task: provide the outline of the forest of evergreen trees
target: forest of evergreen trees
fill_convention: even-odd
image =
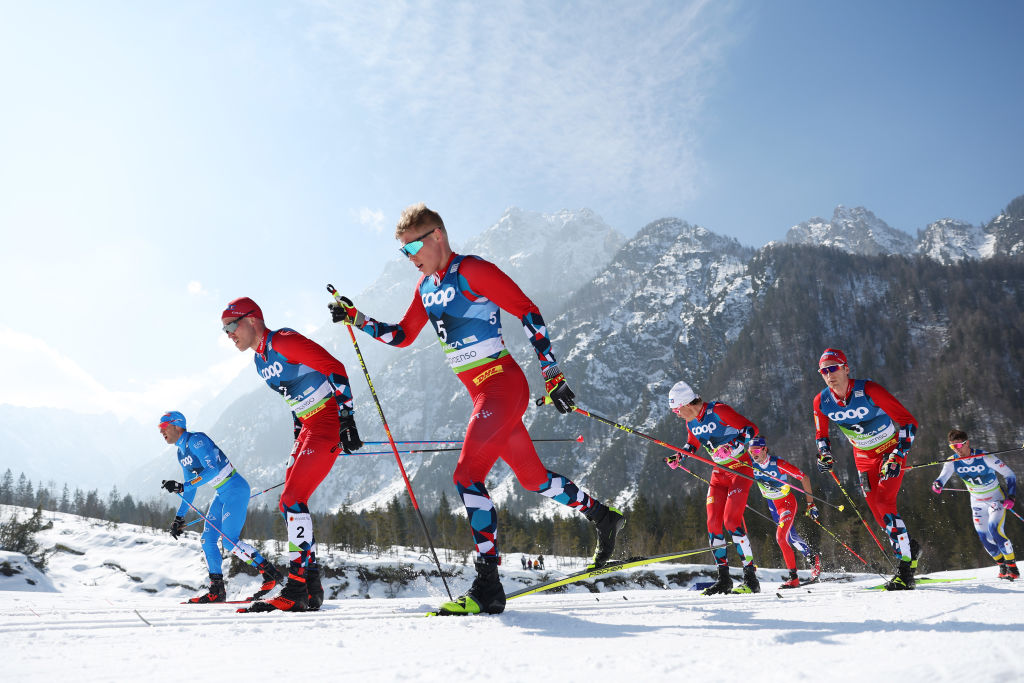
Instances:
[[[36,521],[0,520],[0,541],[8,540],[3,549],[14,550],[9,540],[40,528],[47,511],[64,512],[114,523],[130,523],[162,530],[169,528],[175,509],[171,501],[138,501],[113,489],[105,496],[63,486],[58,496],[55,483],[34,485],[23,473],[16,478],[8,469],[0,479],[0,503],[37,509]],[[951,491],[942,498],[904,495],[900,506],[913,534],[920,538],[926,554],[922,560],[923,571],[992,565],[973,531],[967,494]],[[426,554],[427,546],[417,512],[404,495],[395,497],[386,506],[358,512],[343,507],[335,513],[317,513],[317,541],[332,548],[354,552],[389,554],[400,546],[418,548]],[[671,498],[659,502],[640,494],[624,512],[629,520],[620,535],[618,554],[625,557],[663,553],[708,545],[703,497]],[[586,557],[593,553],[594,529],[582,515],[540,517],[512,514],[499,507],[500,544],[504,554]],[[855,514],[837,512],[823,505],[821,522],[826,531],[800,516],[796,530],[820,551],[826,570],[890,572],[889,560]],[[442,495],[438,509],[424,513],[424,520],[442,562],[466,562],[472,551],[472,535],[461,504],[453,509],[446,495]],[[782,567],[783,562],[767,507],[755,488],[751,491],[746,519],[756,561],[759,566]],[[284,520],[273,505],[276,498],[267,495],[268,501],[250,505],[243,536],[283,553],[285,534]],[[1006,528],[1012,540],[1022,540],[1024,523],[1007,515]],[[869,562],[867,566],[842,547],[837,537]],[[868,514],[858,491],[849,486],[864,515]],[[881,544],[888,544],[882,531],[872,528]],[[712,563],[710,554],[697,563]],[[45,563],[43,556],[36,553],[36,561]],[[201,522],[190,529],[202,530]],[[729,558],[736,564],[732,549]]]

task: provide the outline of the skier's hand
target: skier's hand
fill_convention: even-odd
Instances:
[[[361,327],[365,319],[362,313],[358,311],[351,300],[344,296],[339,299],[327,305],[331,313],[333,322],[346,324]]]
[[[897,455],[898,451],[893,451],[881,465],[879,477],[880,481],[891,479],[899,475],[904,461],[903,458]]]
[[[834,462],[833,455],[828,451],[819,454],[817,461],[817,466],[819,473],[831,472],[833,468]]]
[[[723,444],[716,449],[714,453],[714,459],[717,461],[729,459],[733,456],[733,449],[731,445],[727,444]]]
[[[302,429],[303,425],[301,421],[293,414],[293,439],[297,440]]]
[[[1003,508],[1007,510],[1012,510],[1015,505],[1015,499],[1012,497],[1007,497],[1003,502]]]
[[[686,454],[680,453],[676,453],[664,458],[665,463],[672,469],[676,469],[683,466],[683,463],[687,457]]]
[[[937,479],[931,483],[931,490],[935,495],[939,495],[942,493],[943,487],[941,483]]]
[[[569,387],[565,380],[564,374],[559,370],[557,365],[550,365],[544,373],[545,385],[545,390],[558,411],[563,414],[573,412],[575,405],[575,394]]]
[[[173,480],[164,480],[161,485],[167,492],[172,493],[181,493],[185,490],[183,484]]]
[[[820,515],[819,511],[814,503],[809,503],[806,509],[806,516],[810,517],[812,520],[817,521]]]
[[[184,517],[176,516],[170,528],[170,533],[176,541],[184,531],[185,525]]]
[[[340,427],[339,436],[340,442],[345,453],[351,453],[362,447],[363,443],[360,438],[357,430],[353,412],[348,409],[343,409],[339,414]]]

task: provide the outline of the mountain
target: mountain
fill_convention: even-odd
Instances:
[[[2,447],[0,458],[0,473],[9,467],[16,478],[21,471],[34,483],[54,481],[59,487],[66,483],[72,488],[98,489],[104,496],[114,483],[121,488],[127,483],[122,478],[123,474],[137,465],[141,454],[153,451],[154,439],[160,439],[155,427],[146,427],[132,420],[120,420],[112,414],[89,415],[51,408],[28,408],[0,405],[0,443]]]
[[[911,253],[915,247],[913,237],[891,227],[868,210],[862,207],[850,209],[840,205],[835,210],[831,221],[816,217],[790,228],[786,237],[786,243],[813,246],[835,247],[849,253],[869,256],[881,254],[904,254]]]
[[[673,443],[681,442],[682,424],[667,410],[667,389],[683,378],[705,397],[726,400],[756,422],[779,450],[803,468],[814,468],[809,401],[822,385],[814,366],[822,347],[841,346],[850,356],[855,376],[873,377],[889,387],[922,422],[918,445],[923,458],[942,452],[944,430],[957,423],[993,449],[1024,439],[1024,365],[1015,350],[1024,346],[1021,316],[1024,298],[1024,197],[1019,197],[981,227],[952,219],[936,220],[914,238],[894,230],[864,208],[837,207],[830,222],[813,218],[791,229],[786,241],[756,249],[673,217],[653,221],[628,241],[588,210],[544,215],[510,208],[495,224],[457,250],[490,258],[516,279],[543,310],[561,367],[585,409]],[[584,437],[584,444],[537,446],[549,468],[572,478],[600,498],[624,504],[644,498],[656,501],[702,495],[702,480],[664,469],[665,449],[582,416],[531,406],[524,419],[534,437]],[[461,439],[470,410],[468,396],[445,362],[429,329],[408,349],[394,349],[355,333],[395,439]],[[280,483],[292,440],[291,418],[284,403],[254,375],[241,377],[206,415],[218,414],[208,432],[256,488]],[[314,509],[371,506],[405,493],[393,456],[389,454],[342,457],[310,503]],[[389,322],[402,318],[419,275],[408,263],[395,259],[372,285],[352,299],[364,313]],[[346,328],[328,323],[312,336],[344,361],[352,377],[359,428],[365,441],[385,438]],[[455,499],[451,478],[456,452],[402,456],[421,505],[431,509],[443,492]],[[558,510],[520,487],[500,459],[488,482],[495,499],[511,511]],[[538,365],[518,322],[506,317],[505,341],[526,372],[534,396],[543,395]],[[168,453],[141,464],[132,478],[148,493],[177,467]],[[910,496],[910,509],[926,510],[928,501]],[[361,453],[388,448],[368,445]]]

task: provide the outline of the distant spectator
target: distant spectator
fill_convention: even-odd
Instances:
[[[529,562],[526,556],[522,555],[521,557],[521,561],[522,567],[524,570],[529,568]]]
[[[544,556],[539,554],[538,559],[539,567],[540,569],[544,569]]]

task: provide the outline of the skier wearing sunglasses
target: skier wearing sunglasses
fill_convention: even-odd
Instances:
[[[453,478],[468,515],[476,549],[476,578],[467,594],[442,605],[437,614],[447,615],[503,612],[506,598],[498,575],[500,556],[497,534],[497,513],[484,482],[499,457],[510,466],[522,486],[584,514],[597,528],[598,541],[590,567],[602,567],[612,555],[617,532],[625,522],[621,512],[592,498],[571,480],[546,468],[540,459],[521,420],[531,397],[524,373],[505,347],[501,332],[501,308],[519,319],[539,360],[547,394],[561,414],[574,411],[575,398],[552,353],[549,334],[539,310],[512,279],[492,263],[478,257],[453,253],[441,216],[421,203],[405,209],[395,231],[403,255],[421,274],[412,302],[399,324],[383,323],[365,315],[344,297],[329,305],[334,322],[353,325],[377,340],[398,348],[410,345],[429,321],[434,328],[449,366],[468,390],[473,401],[473,410]]]
[[[950,458],[958,458],[945,463],[939,475],[933,482],[931,488],[936,495],[940,495],[946,483],[954,473],[960,477],[970,494],[970,503],[974,527],[986,551],[1000,567],[999,579],[1016,580],[1020,575],[1016,565],[1013,545],[1003,529],[1007,510],[1012,510],[1015,504],[1016,482],[1015,473],[998,457],[978,448],[972,448],[967,433],[958,429],[952,429],[948,435],[949,446],[956,454]],[[1005,497],[998,479],[1000,474],[1006,479],[1006,492]]]
[[[915,436],[918,423],[912,414],[881,385],[869,379],[855,379],[850,376],[846,355],[839,349],[827,348],[819,359],[818,370],[827,386],[813,400],[819,472],[831,472],[834,464],[829,437],[829,426],[833,421],[852,445],[861,488],[874,519],[888,534],[893,551],[899,562],[897,574],[885,585],[887,590],[913,590],[918,553],[918,543],[911,539],[904,522],[897,509],[897,496],[900,490],[906,459]]]

